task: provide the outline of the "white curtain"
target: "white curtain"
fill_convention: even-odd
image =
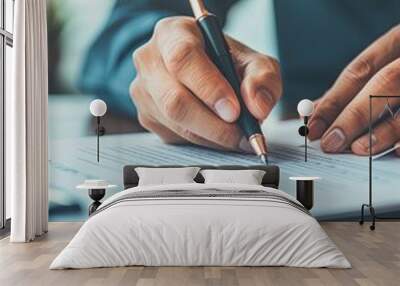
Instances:
[[[46,0],[16,0],[15,5],[14,40],[14,50],[13,92],[6,100],[6,187],[10,188],[11,196],[11,231],[10,242],[26,242],[30,241],[46,232],[48,227],[48,207],[47,152],[48,147],[47,124],[48,80],[47,39]]]

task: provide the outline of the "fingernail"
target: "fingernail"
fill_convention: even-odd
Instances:
[[[265,89],[261,89],[256,92],[256,102],[261,112],[266,115],[272,108],[274,104],[274,100],[271,94]]]
[[[321,142],[321,146],[325,152],[337,152],[342,151],[342,150],[345,145],[346,141],[346,137],[344,133],[341,129],[337,128],[334,129],[327,134],[329,135],[324,136]]]
[[[241,150],[247,153],[253,153],[253,150],[247,138],[246,137],[242,137],[241,142],[240,140],[239,146],[240,150]]]
[[[324,131],[326,130],[327,126],[323,120],[317,119],[312,121],[311,120],[309,127],[309,136],[308,136],[310,140],[315,140],[321,137],[322,136]]]
[[[230,100],[226,98],[222,98],[216,102],[214,106],[217,113],[221,118],[222,119],[228,122],[232,122],[236,120],[236,116],[235,109],[233,105]]]
[[[369,151],[370,145],[369,136],[365,136],[355,142],[360,145],[365,151]],[[371,149],[377,143],[377,139],[375,135],[373,133],[371,136]]]

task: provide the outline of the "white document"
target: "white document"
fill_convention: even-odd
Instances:
[[[50,187],[70,193],[73,192],[87,204],[87,196],[86,192],[76,193],[75,186],[84,180],[92,178],[105,179],[111,183],[120,185],[119,191],[123,189],[122,172],[123,166],[130,164],[161,165],[172,164],[193,165],[197,164],[210,165],[246,165],[263,164],[256,156],[236,153],[224,152],[188,145],[181,146],[167,145],[160,141],[157,136],[149,133],[137,133],[139,134],[115,135],[103,136],[100,140],[100,164],[96,160],[96,137],[88,137],[55,141],[51,142],[50,159]],[[362,203],[368,202],[368,158],[347,154],[331,155],[321,152],[318,142],[312,142],[308,149],[308,163],[304,162],[304,138],[298,135],[297,130],[302,122],[296,121],[277,122],[265,130],[268,143],[270,164],[278,165],[281,169],[281,180],[280,189],[295,196],[295,182],[289,180],[289,176],[318,176],[323,179],[315,182],[315,201],[312,213],[321,218],[357,216]],[[392,154],[387,154],[373,162],[373,177],[374,199],[378,211],[392,211],[400,206],[399,178],[400,174],[400,159]]]

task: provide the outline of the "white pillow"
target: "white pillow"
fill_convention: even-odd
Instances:
[[[139,177],[139,181],[138,185],[141,186],[154,185],[175,184],[194,183],[194,179],[198,173],[200,169],[199,167],[194,167],[172,168],[160,168],[154,167],[156,168],[136,167],[135,170]]]
[[[233,183],[238,184],[257,185],[261,185],[264,176],[266,172],[261,170],[223,170],[209,169],[205,169],[200,172],[205,180],[205,184],[212,183]]]

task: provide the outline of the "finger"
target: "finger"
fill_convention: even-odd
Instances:
[[[249,61],[244,68],[243,79],[241,86],[241,92],[245,103],[250,112],[259,120],[264,120],[269,114],[274,106],[278,101],[281,96],[282,92],[281,78],[280,75],[279,66],[274,59],[259,55],[249,55],[248,59]]]
[[[397,26],[385,34],[372,44],[348,65],[340,75],[332,87],[326,93],[311,118],[309,128],[310,129],[309,138],[313,140],[320,138],[322,135],[341,112],[346,105],[350,102],[355,95],[359,93],[364,86],[380,69],[400,56],[400,49],[398,49],[398,43],[400,39],[400,26]]]
[[[208,140],[194,133],[190,130],[183,128],[180,126],[172,122],[169,122],[168,125],[172,130],[178,134],[188,142],[198,145],[204,146],[209,148],[227,151],[231,151],[234,149],[231,149]],[[245,150],[242,143],[240,150],[236,148],[235,151],[238,150],[243,151],[247,151],[249,150]]]
[[[179,144],[188,143],[185,139],[161,124],[156,120],[153,118],[142,115],[139,112],[138,117],[139,123],[147,130],[159,136],[162,141],[168,144]]]
[[[392,148],[397,141],[400,140],[400,115],[395,117],[391,117],[378,124],[374,129],[371,135],[371,148],[372,154],[380,153],[390,148]],[[369,132],[359,138],[354,142],[352,143],[351,148],[354,153],[358,155],[369,155],[370,141]]]
[[[240,146],[242,134],[236,125],[224,121],[217,116],[197,98],[190,93],[187,89],[168,73],[160,59],[160,63],[152,72],[152,78],[144,78],[146,90],[152,97],[154,102],[158,109],[160,114],[170,122],[172,122],[176,125],[180,126],[182,130],[186,130],[218,145],[230,150],[237,150]]]
[[[190,137],[188,134],[195,134],[226,148],[234,150],[238,148],[241,134],[236,125],[227,123],[220,119],[214,114],[183,87],[176,82],[170,81],[163,81],[163,86],[147,85],[149,91],[161,112],[164,117],[170,122],[184,130],[183,133]]]
[[[225,148],[207,140],[187,130],[182,129],[182,128],[175,124],[169,124],[168,128],[154,118],[150,117],[145,117],[139,116],[139,121],[143,127],[159,136],[162,141],[168,144],[185,144],[190,143],[207,147],[217,149],[224,150]]]
[[[152,98],[145,90],[141,84],[141,79],[139,74],[131,83],[129,89],[131,98],[135,105],[138,111],[138,120],[141,125],[147,130],[156,134],[166,143],[173,144],[177,144],[181,143],[186,142],[185,139],[180,136],[168,128],[163,125],[156,119],[151,114],[160,114]]]
[[[397,94],[400,87],[400,59],[397,59],[379,71],[365,86],[360,92],[346,107],[340,114],[323,136],[321,140],[321,146],[324,151],[333,153],[340,152],[347,148],[351,143],[363,133],[369,125],[369,120],[373,123],[378,120],[388,101],[392,108],[399,104],[400,99],[394,98],[386,100],[384,95],[395,95]],[[372,107],[371,118],[369,111],[369,95],[383,95],[381,99],[374,99]]]
[[[140,77],[134,80],[130,86],[131,94],[135,99],[135,103],[140,111],[138,115],[138,119],[141,125],[146,129],[154,133],[160,137],[163,142],[170,144],[184,144],[189,142],[195,144],[218,149],[224,149],[223,147],[213,143],[187,130],[185,130],[172,122],[168,122],[168,120],[162,116],[152,98],[140,84]]]
[[[279,63],[274,59],[259,53],[243,45],[239,42],[227,36],[227,41],[230,47],[230,50],[237,66],[242,79],[241,88],[241,93],[244,101],[249,111],[260,121],[264,120],[268,115],[281,96],[282,92],[282,87]]]
[[[313,101],[314,106],[314,110],[315,110],[319,107],[318,106],[322,100],[322,98],[319,98]]]
[[[143,117],[149,117],[154,116],[159,113],[159,111],[150,94],[148,94],[143,85],[143,78],[138,74],[135,79],[131,83],[129,89],[131,99],[135,105],[137,109],[138,113],[138,120],[140,115]]]
[[[182,83],[186,87],[222,119],[228,122],[234,122],[238,117],[240,113],[240,106],[232,88],[228,82],[209,58],[205,52],[201,34],[194,19],[189,17],[185,18],[179,17],[180,20],[168,19],[166,24],[161,23],[157,26],[155,34],[157,44],[164,63],[168,71],[174,75],[178,81]]]

